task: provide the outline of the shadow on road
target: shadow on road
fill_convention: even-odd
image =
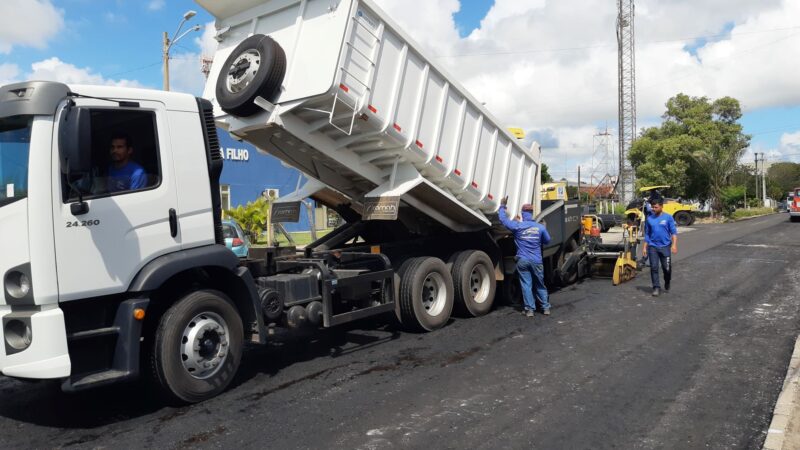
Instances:
[[[16,421],[42,426],[70,429],[92,429],[149,415],[176,405],[170,404],[159,396],[154,386],[142,381],[69,394],[60,391],[60,383],[53,381],[31,382],[5,379],[0,381],[0,416]],[[275,336],[267,346],[254,346],[246,348],[239,371],[229,390],[246,383],[258,375],[265,374],[272,378],[288,366],[321,357],[335,358],[371,348],[396,339],[401,335],[400,325],[388,315],[355,322],[341,327],[311,332],[304,335]],[[262,397],[336,368],[331,367],[319,373],[310,375],[275,386],[259,393]],[[185,414],[199,404],[179,407],[158,418],[160,423],[166,423]],[[87,435],[86,442],[75,442],[70,444],[84,443],[97,439]]]

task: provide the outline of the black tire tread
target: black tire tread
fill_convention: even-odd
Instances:
[[[159,319],[159,323],[152,336],[152,346],[148,356],[148,362],[151,378],[162,393],[172,402],[185,404],[194,403],[205,400],[207,398],[186,398],[176,394],[169,386],[169,380],[167,380],[164,372],[161,368],[160,356],[164,342],[161,337],[173,324],[174,317],[184,313],[191,308],[193,301],[209,294],[214,295],[225,302],[236,312],[235,304],[223,293],[215,290],[206,289],[191,292],[184,296],[167,309]],[[236,332],[237,324],[240,338],[238,355],[232,354],[235,366],[233,371],[234,375],[241,359],[241,354],[244,341],[243,336],[243,326],[241,321],[229,324],[231,334]],[[230,378],[221,389],[216,390],[208,398],[212,397],[225,389],[233,377]],[[237,311],[236,318],[240,317]]]
[[[494,268],[490,258],[485,252],[478,250],[466,250],[454,254],[450,259],[452,265],[451,274],[453,278],[454,292],[454,307],[459,315],[475,317],[487,314],[491,309],[496,293],[496,281],[494,278]],[[471,276],[471,269],[465,274],[464,267],[473,255],[477,255],[482,262],[488,262],[488,266],[493,285],[490,297],[487,301],[489,306],[486,311],[482,311],[478,312],[471,310],[467,304],[467,296],[471,296],[471,292],[465,292],[463,288],[462,275]]]

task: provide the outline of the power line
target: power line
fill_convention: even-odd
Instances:
[[[588,50],[602,48],[614,48],[615,44],[597,44],[599,45],[537,49],[533,49],[510,51],[481,52],[456,54],[452,55],[437,55],[436,58],[455,58],[475,56],[496,56],[526,54],[537,53],[552,53],[573,51]],[[646,45],[682,42],[689,42],[704,39],[711,39],[729,37],[734,37],[772,32],[800,29],[800,26],[768,29],[745,32],[720,34],[661,40],[642,41],[641,44]]]

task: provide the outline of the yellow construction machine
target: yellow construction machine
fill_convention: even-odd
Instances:
[[[653,197],[661,197],[663,200],[663,211],[673,216],[677,225],[682,226],[689,226],[693,224],[695,220],[694,212],[698,209],[692,205],[686,204],[677,199],[671,198],[667,196],[672,186],[666,185],[659,186],[650,186],[640,188],[641,197],[631,202],[626,209],[625,216],[629,224],[640,224],[644,221],[643,207],[644,203]]]

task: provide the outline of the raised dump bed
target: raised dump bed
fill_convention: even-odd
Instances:
[[[214,99],[218,125],[304,172],[308,177],[320,181],[284,200],[291,201],[331,187],[355,202],[364,219],[396,220],[403,207],[414,208],[453,230],[464,231],[488,227],[502,197],[509,195],[509,211],[515,215],[526,202],[538,207],[540,150],[537,144],[526,150],[494,117],[451,76],[424,54],[420,47],[370,0],[195,0],[216,17],[218,47],[204,97]],[[485,100],[491,100],[491,92],[484,92]],[[269,39],[252,38],[261,34]]]

